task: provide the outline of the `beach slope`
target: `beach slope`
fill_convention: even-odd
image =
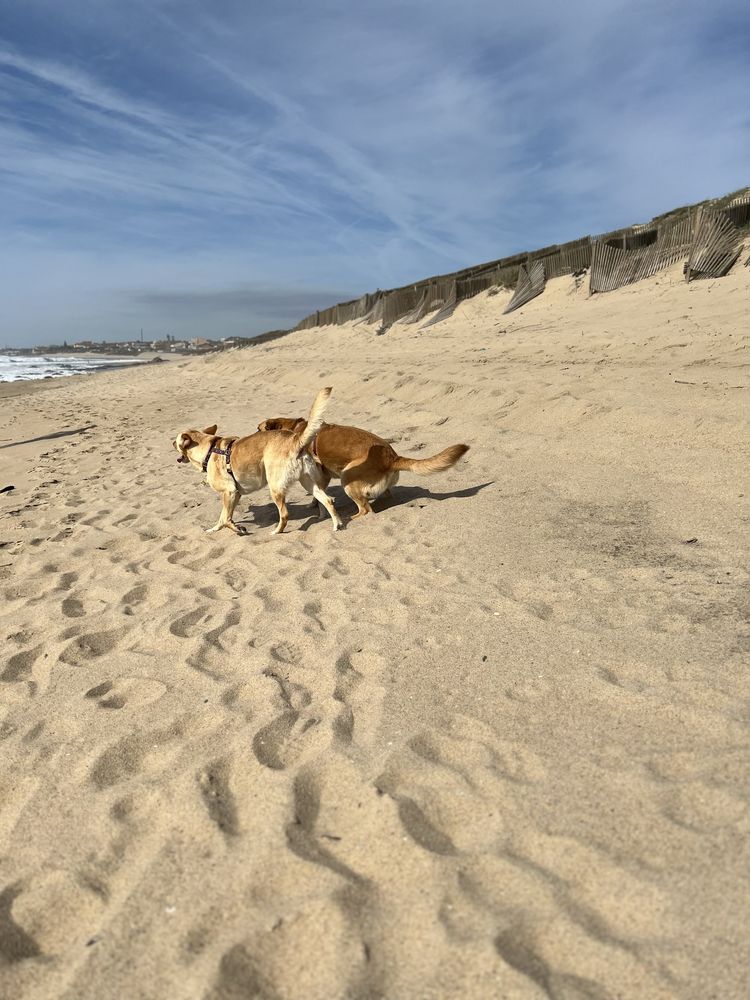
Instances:
[[[0,392],[0,484],[17,486],[0,503],[0,994],[20,1000],[240,1000],[543,1000],[741,1000],[747,967],[747,855],[748,461],[750,269],[738,265],[721,281],[685,284],[679,269],[593,299],[571,278],[560,278],[519,312],[501,315],[510,293],[481,294],[434,327],[394,326],[382,336],[363,325],[304,331],[253,349]],[[193,469],[177,464],[170,440],[180,430],[217,423],[222,434],[249,434],[265,416],[305,415],[317,389],[334,386],[327,417],[390,437],[398,453],[422,458],[460,441],[472,448],[456,468],[429,479],[405,473],[391,498],[335,536],[294,486],[287,533],[272,537],[277,511],[264,491],[242,501],[237,517],[249,534],[205,534],[221,505]],[[355,510],[335,481],[331,491],[343,516]]]

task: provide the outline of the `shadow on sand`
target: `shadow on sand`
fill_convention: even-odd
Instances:
[[[83,433],[96,427],[97,426],[92,424],[78,428],[54,432],[46,435],[20,441],[13,441],[7,444],[0,445],[0,449],[4,449],[22,445],[34,443]]]
[[[390,496],[373,501],[373,509],[374,513],[405,505],[426,506],[428,501],[440,501],[456,498],[468,498],[476,496],[480,491],[494,484],[494,480],[460,490],[441,493],[418,486],[398,486],[393,489]],[[237,523],[246,529],[252,525],[259,528],[272,528],[278,521],[278,511],[273,503],[258,505],[251,504],[242,519],[237,518]],[[311,498],[289,502],[289,523],[302,520],[306,522],[296,530],[307,531],[312,525],[328,519],[328,515],[319,519]],[[346,524],[357,508],[340,486],[328,488],[329,495],[333,498],[337,510]]]

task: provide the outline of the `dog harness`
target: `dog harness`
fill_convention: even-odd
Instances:
[[[225,456],[226,458],[226,470],[234,483],[238,491],[242,491],[234,475],[231,465],[231,451],[236,439],[231,439],[228,443],[225,449],[218,448],[217,443],[222,439],[216,436],[212,441],[208,452],[202,464],[202,471],[206,473],[211,456],[215,454]]]

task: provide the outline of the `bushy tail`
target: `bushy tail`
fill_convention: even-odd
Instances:
[[[393,471],[409,471],[424,475],[440,472],[450,468],[469,450],[469,446],[462,444],[456,444],[445,449],[432,457],[424,459],[415,459],[403,457],[398,457],[392,467]]]
[[[294,436],[297,441],[297,449],[300,453],[314,438],[323,425],[325,413],[332,390],[331,386],[320,390],[312,405],[306,425],[300,427],[294,431]]]

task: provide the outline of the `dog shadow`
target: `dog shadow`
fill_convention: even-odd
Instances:
[[[251,528],[270,529],[276,526],[279,520],[278,510],[274,503],[256,505],[250,505],[243,515],[241,519],[236,519],[236,524],[242,529],[243,533],[248,534]],[[312,502],[312,497],[299,501],[288,502],[288,523],[303,521],[296,529],[300,531],[308,531],[313,525],[329,519],[328,514],[323,518],[318,516],[317,503],[313,509]],[[342,490],[343,499],[348,499]],[[337,511],[340,507],[340,503],[336,503]]]
[[[462,499],[474,497],[485,488],[494,485],[494,480],[459,490],[444,492],[439,492],[419,486],[397,486],[393,488],[389,497],[381,497],[372,502],[374,513],[398,507],[411,505],[426,506],[419,501],[441,501],[449,499]],[[278,510],[273,503],[261,505],[251,505],[238,525],[247,531],[248,527],[270,528],[278,523]],[[303,521],[296,530],[307,531],[314,525],[328,519],[328,514],[321,518],[312,506],[312,497],[288,503],[289,523]],[[338,512],[346,518],[343,528],[357,508],[340,486],[327,488]]]
[[[443,501],[449,499],[457,499],[474,497],[482,490],[494,484],[494,480],[484,483],[458,490],[446,492],[439,492],[419,486],[397,486],[392,489],[390,496],[381,497],[372,503],[376,505],[373,510],[382,511],[400,506],[419,505],[419,500],[432,501]]]
[[[51,440],[78,434],[82,434],[89,430],[93,429],[98,425],[90,424],[81,427],[53,432],[48,434],[24,440],[16,441],[6,444],[0,445],[0,449],[5,449],[28,444]]]

